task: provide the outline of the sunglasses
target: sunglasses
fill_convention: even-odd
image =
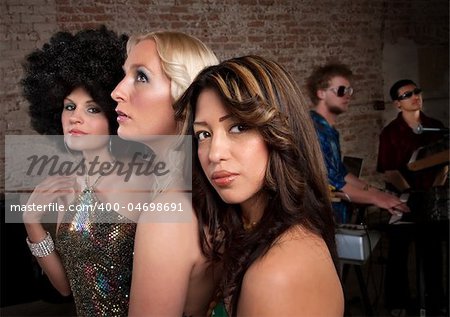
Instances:
[[[339,97],[344,97],[347,93],[347,95],[352,96],[354,91],[352,87],[340,86],[338,87],[333,87],[327,88],[332,91]]]
[[[396,98],[398,99],[396,100],[400,101],[411,98],[414,95],[418,95],[423,91],[419,88],[415,88],[414,90],[406,92]]]

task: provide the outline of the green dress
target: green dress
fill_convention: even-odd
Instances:
[[[227,313],[224,305],[223,302],[219,302],[213,309],[212,314],[212,316],[217,317],[228,317],[228,315]]]

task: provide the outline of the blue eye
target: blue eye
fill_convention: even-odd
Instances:
[[[210,137],[210,133],[206,131],[200,131],[196,133],[195,132],[195,137],[200,141],[204,140],[209,137]]]
[[[141,82],[145,83],[148,82],[148,78],[146,74],[142,71],[138,70],[136,76],[136,80],[137,82]]]

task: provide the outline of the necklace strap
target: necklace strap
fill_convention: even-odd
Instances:
[[[248,223],[244,221],[243,222],[243,227],[245,231],[249,231],[253,230],[253,228],[259,223],[255,221],[253,222],[248,222]]]
[[[99,175],[95,181],[94,181],[92,185],[89,185],[89,177],[87,174],[85,177],[85,182],[86,188],[94,188],[96,186],[100,179],[103,175]]]
[[[88,172],[85,176],[85,185],[87,189],[93,189],[97,184],[103,175],[101,173],[97,178],[93,183],[92,185],[89,185],[89,177]],[[110,161],[111,167],[111,168],[115,168],[114,167],[115,160],[114,159],[111,163]]]

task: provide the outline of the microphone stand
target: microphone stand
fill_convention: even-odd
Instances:
[[[424,127],[420,124],[412,128],[412,130],[415,134],[421,134],[424,132],[440,132],[449,133],[449,128],[432,128]]]

